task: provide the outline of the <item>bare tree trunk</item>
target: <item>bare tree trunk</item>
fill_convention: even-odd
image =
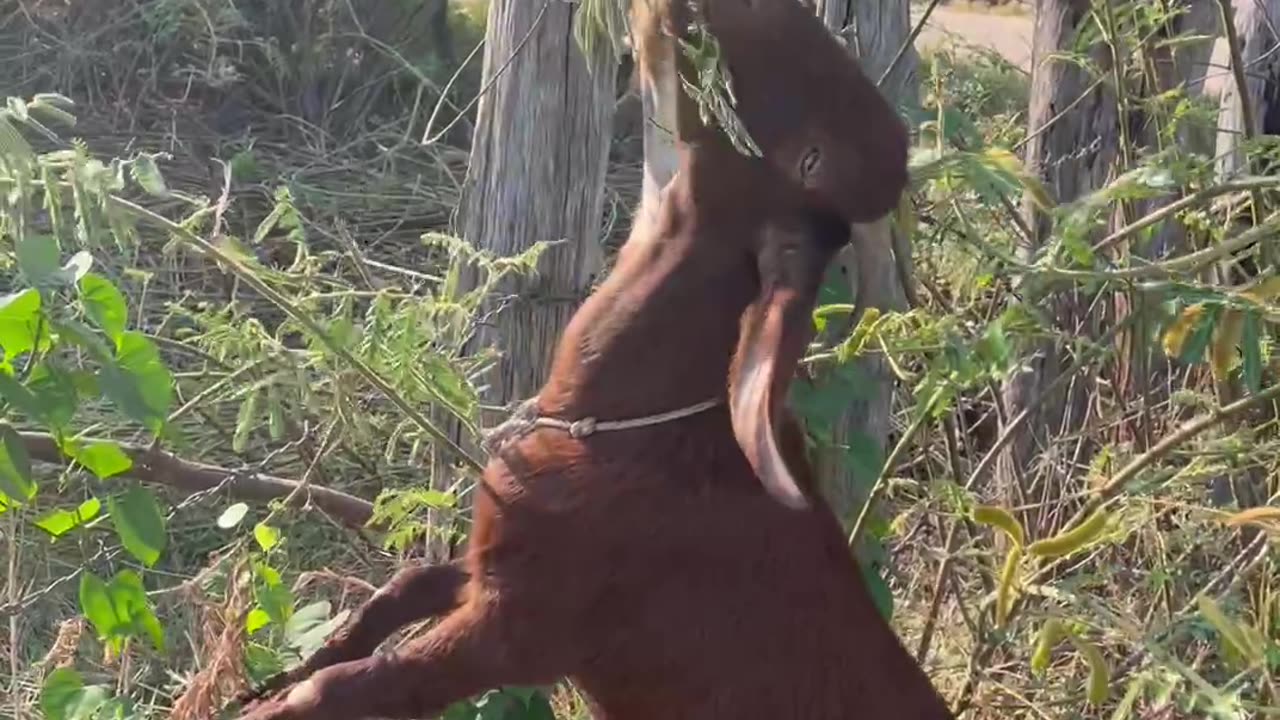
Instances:
[[[1051,54],[1071,51],[1089,9],[1091,0],[1038,0],[1033,38],[1032,77],[1028,118],[1030,137],[1023,157],[1028,170],[1041,178],[1061,203],[1071,202],[1104,185],[1119,146],[1116,102],[1103,83],[1090,90],[1092,79],[1077,64],[1051,58]],[[1085,420],[1084,383],[1076,383],[1071,390],[1046,399],[1019,429],[996,461],[996,492],[1007,505],[1030,503],[1039,492],[1059,487],[1084,449],[1068,442],[1055,448],[1063,457],[1047,453],[1050,437],[1080,427]],[[1035,403],[1062,369],[1061,348],[1049,341],[1036,348],[1027,369],[1012,376],[1003,387],[1004,418],[1012,418]],[[1057,327],[1076,333],[1087,331],[1078,299],[1057,295],[1046,305],[1038,289],[1022,283],[1017,289],[1026,301],[1044,307]],[[1032,236],[1021,240],[1017,252],[1028,263],[1037,257],[1051,231],[1050,222],[1029,197],[1024,202],[1024,215]],[[1102,46],[1091,49],[1092,59],[1105,72],[1112,64],[1109,52]],[[1041,519],[1030,515],[1022,519],[1032,533],[1041,526]],[[1042,462],[1038,469],[1033,462],[1040,454]]]
[[[1235,34],[1238,38],[1245,80],[1245,91],[1243,96],[1233,75],[1224,81],[1219,116],[1217,141],[1218,173],[1220,178],[1226,180],[1250,172],[1240,145],[1247,133],[1280,134],[1280,53],[1276,49],[1280,42],[1280,0],[1233,0]],[[1251,121],[1252,129],[1246,123],[1246,117]]]
[[[462,207],[461,235],[474,246],[502,255],[518,254],[539,241],[565,241],[542,256],[537,277],[511,282],[498,290],[505,302],[491,324],[481,328],[472,344],[500,347],[504,356],[489,378],[485,402],[501,405],[533,395],[544,383],[555,344],[565,324],[587,293],[603,262],[601,239],[604,182],[615,97],[615,58],[606,42],[588,64],[572,34],[574,4],[551,0],[493,0],[489,8],[483,76],[487,91],[480,101]],[[433,555],[448,552],[435,543]]]
[[[845,37],[850,50],[859,60],[864,72],[875,82],[893,67],[879,88],[889,101],[899,107],[914,107],[918,102],[918,54],[910,46],[898,57],[911,31],[908,0],[885,0],[879,3],[860,0],[818,0],[815,10],[829,28]],[[890,432],[894,378],[886,363],[877,355],[855,360],[857,374],[864,383],[862,396],[853,400],[835,429],[837,449],[853,440],[874,446],[883,457]],[[836,268],[853,286],[857,274],[854,262],[874,263],[873,276],[882,280],[878,287],[867,288],[867,305],[885,310],[904,308],[905,300],[893,253],[886,248],[884,252],[856,254],[848,247],[837,259]],[[866,497],[867,489],[874,480],[864,469],[826,457],[820,474],[826,497],[841,518],[850,523]]]
[[[475,246],[503,255],[519,253],[538,241],[566,240],[545,255],[537,278],[512,284],[502,290],[511,300],[492,326],[481,330],[477,339],[481,345],[500,344],[505,356],[492,382],[489,401],[501,403],[530,396],[544,383],[552,350],[565,323],[587,292],[602,263],[601,233],[603,189],[614,100],[615,71],[613,57],[605,46],[589,66],[572,36],[573,4],[546,0],[494,0],[490,6],[484,67],[485,83],[501,73],[480,102],[463,203],[462,235]]]

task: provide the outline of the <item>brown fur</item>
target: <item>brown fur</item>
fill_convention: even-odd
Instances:
[[[731,65],[775,36],[809,41],[773,45],[771,65],[746,58],[735,73],[743,119],[764,150],[764,159],[743,157],[717,134],[681,121],[681,163],[651,223],[636,228],[615,269],[567,326],[537,406],[543,415],[562,418],[636,419],[729,394],[729,404],[663,424],[576,439],[560,429],[539,429],[507,444],[493,457],[477,490],[465,567],[407,569],[371,601],[322,659],[287,677],[293,688],[250,707],[251,720],[433,717],[450,704],[495,686],[548,684],[568,676],[592,699],[597,720],[848,720],[852,718],[942,720],[951,713],[874,607],[833,514],[817,494],[799,428],[780,398],[809,339],[817,285],[832,255],[847,241],[848,223],[886,213],[905,185],[905,136],[889,108],[846,56],[829,66],[838,45],[794,0],[702,0],[700,7],[720,37]],[[388,656],[360,659],[399,623],[448,612],[430,632]],[[804,503],[790,508],[779,501],[766,476],[782,473],[795,483]],[[783,81],[797,85],[790,107],[775,107],[765,101]],[[818,143],[823,162],[800,169],[799,159]],[[768,371],[763,393],[742,389],[760,369]],[[840,193],[836,179],[863,193]]]

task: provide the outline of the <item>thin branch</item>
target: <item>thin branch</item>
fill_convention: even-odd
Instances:
[[[181,459],[165,451],[143,446],[116,442],[122,451],[132,459],[133,465],[125,474],[144,482],[163,485],[194,493],[207,491],[223,485],[230,494],[240,499],[266,501],[289,497],[300,490],[290,501],[290,505],[301,506],[311,504],[354,528],[364,527],[373,515],[373,505],[369,502],[340,491],[309,485],[304,488],[297,481],[249,471],[235,470]],[[20,436],[29,455],[35,460],[64,466],[67,460],[54,437],[45,433],[21,432]],[[93,438],[80,438],[82,442],[95,442]]]

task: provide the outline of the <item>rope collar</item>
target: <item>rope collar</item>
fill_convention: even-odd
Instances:
[[[540,428],[547,428],[565,431],[574,439],[583,439],[596,433],[625,430],[657,425],[692,416],[715,407],[723,401],[718,397],[679,409],[637,418],[618,420],[599,420],[594,417],[587,417],[572,421],[539,415],[537,407],[537,396],[522,402],[507,420],[484,433],[484,446],[490,454],[496,453],[507,443]]]

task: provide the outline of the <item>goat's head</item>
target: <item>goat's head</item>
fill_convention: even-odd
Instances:
[[[668,102],[659,124],[672,123],[687,153],[703,156],[710,177],[737,176],[736,188],[713,194],[738,192],[736,207],[754,220],[739,225],[739,237],[749,239],[758,283],[754,299],[744,313],[730,377],[730,404],[735,436],[769,494],[788,506],[803,507],[807,500],[781,456],[778,435],[787,387],[812,334],[811,312],[821,280],[834,254],[852,240],[859,257],[858,306],[862,306],[866,288],[879,281],[870,274],[869,254],[891,252],[884,216],[896,207],[908,182],[906,128],[840,41],[799,0],[633,0],[632,15],[640,70],[658,97],[676,97],[675,108]],[[677,40],[691,41],[699,24],[714,38],[730,80],[736,115],[762,154],[757,160],[733,155],[721,130],[704,126],[693,99],[677,90],[682,84],[677,73],[692,81],[691,62],[679,52]],[[703,242],[726,242],[726,228]]]

